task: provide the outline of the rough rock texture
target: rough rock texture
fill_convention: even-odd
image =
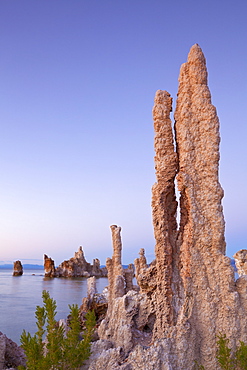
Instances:
[[[106,315],[107,309],[108,307],[107,292],[103,291],[100,295],[97,291],[96,286],[96,279],[94,276],[87,279],[87,297],[83,298],[81,307],[80,308],[80,312],[81,320],[84,321],[85,313],[89,311],[90,310],[94,310],[96,318],[97,326],[103,320]]]
[[[61,276],[66,277],[73,277],[82,276],[89,277],[90,275],[89,270],[91,269],[91,265],[86,260],[84,256],[84,253],[81,246],[80,246],[77,253],[76,251],[73,257],[68,260],[63,261],[56,269],[56,276],[61,277]]]
[[[23,267],[21,261],[18,260],[14,262],[13,271],[13,276],[19,276],[23,275]]]
[[[154,330],[154,337],[160,338],[163,334],[166,327],[174,323],[174,316],[172,304],[172,272],[173,268],[172,264],[173,260],[172,257],[175,251],[175,246],[177,230],[176,214],[177,204],[175,193],[175,186],[174,181],[177,170],[177,156],[174,150],[173,137],[170,116],[172,109],[172,100],[169,94],[165,91],[158,90],[156,94],[155,99],[155,104],[153,110],[155,137],[155,148],[156,152],[155,159],[155,165],[157,182],[154,185],[152,191],[152,204],[153,216],[154,234],[156,241],[155,251],[156,259],[156,270],[155,279],[157,285],[152,298],[155,302],[156,318]]]
[[[135,273],[134,266],[133,264],[129,264],[127,269],[126,267],[124,270],[125,286],[125,291],[128,292],[130,290],[136,289],[135,288],[133,284],[133,280]]]
[[[8,368],[16,368],[21,365],[25,366],[25,362],[24,353],[23,349],[10,339],[6,337],[7,336],[0,332],[0,370]]]
[[[109,285],[109,306],[106,319],[102,321],[98,331],[101,339],[111,341],[112,349],[103,349],[102,355],[93,353],[89,369],[110,369],[183,370],[194,369],[195,359],[208,370],[216,370],[220,369],[216,359],[216,342],[218,333],[226,334],[230,341],[230,346],[234,349],[239,340],[247,342],[246,316],[247,312],[247,278],[245,264],[246,252],[241,250],[235,256],[240,276],[235,283],[234,272],[230,258],[225,256],[224,221],[221,202],[223,194],[218,177],[219,153],[219,123],[215,108],[211,102],[211,96],[207,84],[207,74],[205,58],[200,47],[196,44],[191,48],[187,63],[181,65],[178,95],[175,114],[175,140],[169,116],[171,109],[171,96],[165,91],[158,90],[153,111],[155,132],[155,164],[157,181],[153,188],[152,202],[154,231],[156,242],[155,250],[156,260],[147,266],[143,249],[135,263],[137,281],[140,287],[140,293],[133,291],[125,292],[125,280],[120,261],[121,244],[119,240],[119,228],[113,226],[114,256],[108,261]],[[180,224],[178,229],[176,221],[177,202],[175,196],[175,180],[180,194]],[[100,349],[100,343],[96,342],[95,347]],[[141,343],[145,337],[145,346]],[[146,330],[148,337],[143,336]]]
[[[54,261],[51,257],[50,259],[45,253],[44,255],[44,267],[45,277],[54,277],[55,275],[55,266]]]
[[[135,268],[135,275],[137,280],[138,280],[141,273],[142,273],[143,269],[146,269],[148,267],[147,262],[145,255],[145,251],[144,248],[141,248],[139,254],[139,258],[136,258],[134,262]]]
[[[153,319],[150,306],[149,301],[145,295],[138,294],[133,288],[133,280],[134,270],[132,264],[125,271],[122,266],[121,257],[122,244],[120,232],[121,228],[115,225],[111,226],[113,246],[113,257],[107,259],[108,279],[108,309],[106,317],[102,322],[98,330],[99,337],[103,340],[111,341],[117,347],[122,346],[122,358],[125,358],[126,355],[139,341],[145,344],[149,343],[151,339],[151,328],[147,325],[153,326]]]
[[[109,294],[108,298],[109,306],[109,310],[112,305],[115,298],[123,296],[125,292],[125,285],[124,270],[122,266],[121,259],[122,244],[121,237],[120,232],[121,234],[121,227],[115,226],[117,225],[113,225],[109,228],[111,228],[112,236],[113,254],[112,258],[107,258],[106,263],[108,274],[108,281],[109,283],[108,288]]]
[[[104,267],[100,269],[100,262],[98,259],[94,259],[92,265],[86,261],[82,247],[80,246],[78,250],[73,257],[68,260],[63,261],[57,268],[55,268],[54,261],[46,255],[44,255],[44,262],[45,276],[48,277],[91,277],[89,276],[103,277],[107,276],[107,269]]]
[[[246,275],[247,275],[247,250],[243,249],[239,251],[233,256],[235,260],[235,263],[237,270],[239,276]]]

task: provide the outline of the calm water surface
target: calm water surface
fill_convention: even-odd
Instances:
[[[36,332],[35,310],[37,305],[42,305],[42,291],[45,290],[49,291],[51,297],[55,299],[57,303],[57,313],[56,320],[66,318],[69,312],[68,304],[76,304],[80,305],[83,297],[87,295],[87,278],[45,278],[43,274],[43,270],[25,270],[23,276],[12,277],[12,269],[0,269],[0,331],[5,334],[14,341],[19,344],[22,331],[24,329],[32,334]],[[99,278],[96,284],[98,292],[101,292],[108,283],[107,278]]]

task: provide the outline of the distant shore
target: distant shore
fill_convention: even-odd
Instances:
[[[23,269],[39,269],[43,270],[44,269],[43,265],[33,264],[23,264]],[[13,269],[13,264],[2,264],[1,266],[0,264],[0,269]]]

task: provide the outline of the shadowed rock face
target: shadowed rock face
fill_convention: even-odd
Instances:
[[[103,351],[102,356],[93,359],[90,370],[103,368],[107,370],[118,368],[122,369],[177,370],[194,369],[195,359],[208,370],[216,370],[220,369],[216,359],[217,334],[226,334],[230,341],[230,346],[234,349],[239,340],[247,342],[246,316],[247,312],[247,287],[246,250],[239,251],[235,256],[240,277],[235,283],[234,272],[230,258],[225,256],[224,220],[221,202],[223,194],[218,177],[219,155],[219,122],[215,108],[211,102],[211,96],[207,83],[207,72],[205,58],[200,47],[196,44],[190,50],[187,62],[182,65],[180,70],[178,96],[176,101],[174,136],[170,118],[171,98],[168,92],[159,90],[156,94],[153,111],[155,134],[155,167],[157,180],[152,189],[152,206],[154,233],[156,241],[155,251],[156,259],[148,267],[145,257],[144,250],[140,250],[140,257],[135,260],[136,277],[141,293],[130,291],[124,295],[112,295],[107,314],[107,323],[103,321],[99,329],[100,341],[94,345],[96,351],[107,347],[101,340],[111,340],[113,348]],[[176,221],[177,202],[175,195],[175,180],[180,194],[180,225]],[[148,330],[148,336],[144,347],[142,342]],[[112,267],[111,276],[115,276]],[[120,345],[122,349],[121,357],[119,349]]]
[[[15,368],[15,369],[19,366],[25,366],[25,358],[23,349],[10,339],[5,336],[1,331],[0,334],[0,369]]]
[[[13,276],[19,276],[23,275],[23,267],[21,261],[18,260],[14,262],[13,271]]]

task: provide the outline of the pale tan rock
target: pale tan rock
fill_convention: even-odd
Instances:
[[[108,288],[108,310],[105,318],[101,323],[98,332],[100,339],[113,341],[115,347],[122,347],[122,356],[124,359],[126,355],[139,341],[144,345],[151,342],[153,326],[155,321],[151,310],[150,301],[145,294],[143,295],[139,294],[134,290],[133,283],[134,270],[133,265],[129,265],[127,269],[123,269],[121,259],[121,253],[122,245],[120,233],[121,228],[115,225],[111,226],[113,246],[113,257],[107,259],[108,279],[109,283]]]
[[[108,274],[108,292],[109,310],[111,306],[111,303],[115,298],[123,296],[125,293],[125,285],[124,270],[122,266],[121,257],[122,246],[121,235],[121,227],[115,226],[117,225],[113,225],[109,228],[111,228],[112,236],[113,254],[112,258],[107,258],[106,263]]]
[[[129,267],[124,269],[125,287],[125,292],[127,292],[134,289],[133,282],[134,274],[135,276],[134,270],[134,266],[133,264],[129,264],[128,266]]]
[[[100,338],[111,340],[114,349],[104,351],[104,356],[98,355],[96,363],[92,362],[90,369],[99,369],[110,370],[115,368],[117,350],[122,347],[123,355],[119,362],[119,369],[125,366],[132,370],[192,370],[196,361],[208,370],[220,370],[216,357],[217,345],[217,334],[226,334],[230,341],[230,346],[235,349],[240,340],[247,342],[247,279],[245,263],[246,254],[243,250],[234,255],[241,277],[235,282],[234,272],[230,258],[225,256],[224,220],[221,202],[224,193],[218,179],[219,156],[219,122],[207,83],[207,72],[205,58],[200,47],[196,44],[191,49],[186,63],[182,65],[179,78],[179,87],[175,115],[175,141],[169,116],[171,109],[171,96],[165,91],[158,90],[155,99],[155,105],[153,110],[155,131],[155,164],[157,181],[153,188],[152,203],[154,232],[156,241],[155,252],[156,260],[147,267],[143,250],[135,262],[136,276],[140,289],[140,293],[130,291],[124,295],[124,276],[121,269],[119,255],[120,247],[113,251],[116,258],[108,261],[111,295],[108,312],[99,329]],[[177,228],[176,216],[177,202],[175,196],[175,176],[180,194],[180,224]],[[150,341],[142,345],[141,340],[145,331],[139,323],[145,323]],[[141,333],[138,338],[137,329]]]
[[[247,250],[245,249],[243,249],[239,251],[232,257],[234,257],[236,266],[238,273],[239,276],[246,275],[247,275]]]
[[[102,322],[98,330],[99,337],[102,339],[113,341],[115,347],[121,347],[125,355],[134,348],[137,343],[142,343],[142,345],[150,345],[152,338],[152,332],[155,319],[151,311],[150,301],[145,294],[140,294],[132,290],[122,297],[119,297],[114,300],[114,304],[112,306],[111,315],[109,318],[108,312],[106,317]]]
[[[19,276],[23,275],[23,267],[21,261],[18,260],[14,262],[13,271],[13,276]]]
[[[178,166],[177,159],[177,155],[174,149],[173,136],[170,115],[172,108],[172,99],[169,94],[165,91],[158,90],[155,97],[155,104],[153,109],[153,113],[155,134],[155,165],[157,181],[152,188],[152,204],[153,218],[154,234],[156,241],[155,251],[156,261],[156,274],[155,278],[156,282],[155,295],[152,300],[155,300],[156,319],[154,331],[154,337],[159,338],[164,332],[166,327],[173,324],[174,314],[172,304],[172,282],[173,256],[175,249],[175,244],[177,233],[177,226],[176,217],[177,203],[175,193],[175,186],[174,181]]]
[[[85,315],[89,310],[93,310],[95,314],[97,326],[101,323],[101,321],[105,318],[108,306],[108,304],[107,295],[103,293],[105,292],[99,293],[97,291],[96,284],[96,280],[95,276],[94,276],[87,279],[87,297],[83,298],[81,307],[80,308],[80,312],[81,322],[84,323],[85,321]],[[97,333],[95,335],[97,338]]]
[[[139,258],[136,258],[134,262],[135,266],[135,275],[137,279],[143,269],[146,269],[148,267],[147,262],[145,255],[145,251],[144,248],[141,248],[139,252]]]
[[[81,311],[86,312],[92,309],[92,305],[94,298],[94,297],[97,293],[96,284],[96,280],[95,276],[94,276],[87,279],[87,297],[83,298],[82,302]]]
[[[92,370],[109,369],[114,370],[121,369],[120,365],[123,360],[123,354],[120,348],[112,348],[113,346],[111,342],[106,340],[100,340],[91,344],[91,354],[90,359],[85,362],[81,369],[84,370],[88,370],[86,369]]]
[[[141,247],[139,254],[140,257],[135,259],[134,263],[135,267],[135,274],[138,285],[140,289],[140,293],[145,293],[149,295],[150,296],[154,290],[155,290],[157,285],[156,278],[157,273],[156,268],[156,260],[154,260],[148,267],[145,255],[145,250]]]

